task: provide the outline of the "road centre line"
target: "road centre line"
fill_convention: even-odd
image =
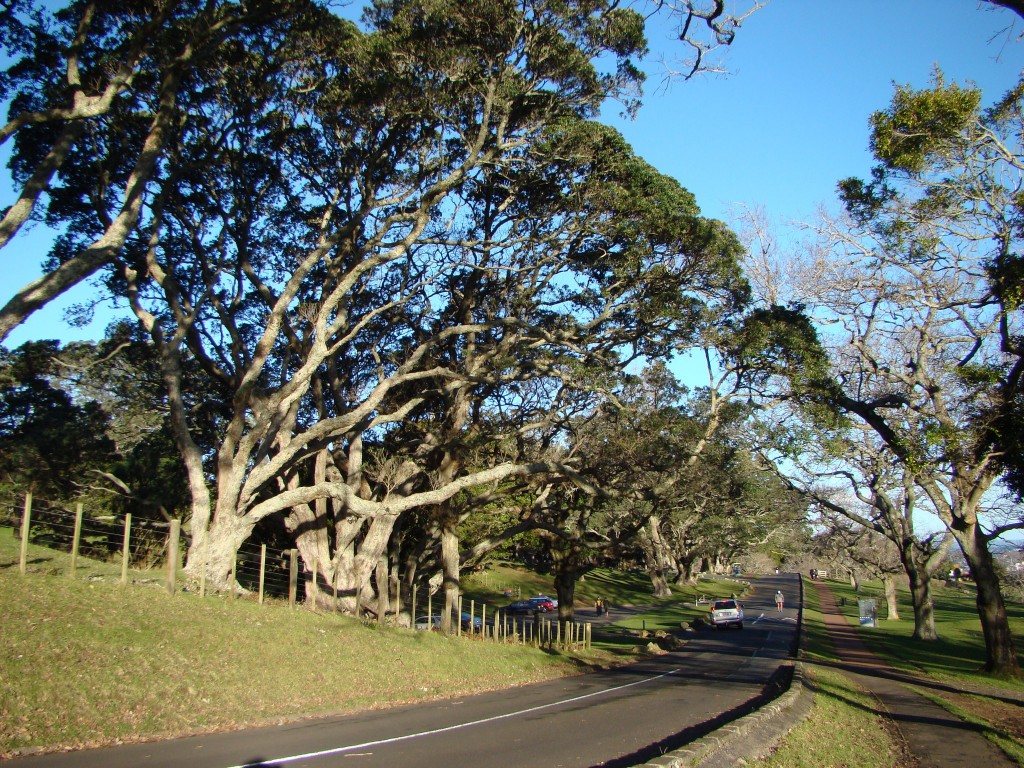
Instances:
[[[558,701],[468,722],[410,734],[302,754],[261,760],[261,764],[282,765],[299,761],[341,754],[354,750],[385,745],[458,730],[514,717],[615,692],[670,676],[682,671],[684,667],[680,667],[656,676]],[[248,768],[252,766],[251,762],[228,768]]]

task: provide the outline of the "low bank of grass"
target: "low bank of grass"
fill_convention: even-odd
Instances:
[[[76,578],[70,579],[68,554],[33,545],[28,550],[28,575],[18,574],[19,544],[9,527],[0,532],[0,757],[37,749],[79,747],[232,728],[309,716],[385,707],[512,686],[578,672],[589,665],[614,663],[614,656],[600,649],[572,656],[525,647],[368,624],[350,617],[272,604],[183,593],[166,594],[161,572],[132,571],[128,588],[120,585],[120,564],[80,558]]]
[[[846,598],[840,609],[851,623],[858,624],[858,598],[873,597],[878,603],[880,620],[876,628],[861,627],[861,637],[877,653],[897,669],[920,678],[950,683],[964,689],[994,689],[995,695],[975,695],[922,687],[917,690],[958,716],[981,727],[982,732],[1016,762],[1024,766],[1024,722],[1020,704],[1002,699],[1000,691],[1024,691],[1024,681],[995,679],[978,671],[984,660],[984,643],[974,605],[974,596],[969,589],[937,587],[935,594],[937,627],[941,640],[929,644],[912,641],[913,622],[908,592],[900,591],[901,621],[886,621],[885,604],[880,585],[868,583],[858,592],[844,582],[828,582],[838,598]],[[815,699],[811,715],[788,735],[771,758],[755,764],[761,768],[864,765],[895,766],[903,765],[899,742],[887,732],[885,721],[873,713],[878,705],[855,689],[849,678],[831,669],[813,665],[815,661],[835,661],[821,615],[815,587],[809,583],[805,595],[805,633],[803,654]],[[1018,638],[1024,630],[1024,609],[1019,605],[1008,605],[1012,626]]]
[[[59,576],[21,576],[7,568],[0,577],[0,709],[0,756],[33,747],[78,746],[237,727],[303,716],[402,704],[502,687],[573,673],[581,667],[577,659],[527,648],[391,628],[376,628],[348,617],[178,594],[172,597],[161,590],[74,581]]]
[[[747,763],[754,768],[846,768],[850,766],[870,766],[874,768],[898,768],[909,764],[899,741],[889,733],[882,718],[872,712],[878,706],[873,699],[855,686],[847,676],[826,668],[816,668],[810,675],[809,685],[815,697],[812,713],[787,735],[778,749],[768,758]]]
[[[129,587],[120,586],[120,563],[79,558],[76,579],[69,578],[69,555],[32,544],[28,550],[28,575],[18,574],[19,544],[11,528],[2,528],[0,538],[0,757],[38,749],[78,747],[171,736],[409,703],[505,687],[576,673],[590,665],[617,663],[635,648],[635,629],[676,628],[708,610],[694,605],[696,595],[719,595],[737,591],[737,582],[708,580],[677,592],[676,598],[625,614],[625,607],[650,603],[650,583],[643,575],[604,570],[588,575],[579,592],[581,615],[598,595],[622,613],[621,642],[614,638],[583,654],[567,655],[523,647],[366,624],[350,617],[272,604],[164,591],[162,570],[129,572]],[[467,598],[506,605],[503,593],[493,594],[499,583],[513,584],[521,594],[552,593],[550,577],[503,565],[488,576],[468,579]]]

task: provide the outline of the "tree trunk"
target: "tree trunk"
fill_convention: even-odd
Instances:
[[[986,662],[983,669],[992,674],[1009,677],[1020,677],[1020,669],[996,570],[991,553],[979,527],[975,525],[966,525],[966,529],[953,531],[970,568],[977,590],[976,604],[986,645]]]
[[[334,568],[329,546],[326,523],[310,505],[297,505],[291,509],[285,520],[285,528],[291,534],[307,571],[310,575],[305,587],[307,600],[311,601],[313,605],[327,609],[337,608],[333,603],[333,592]]]
[[[574,618],[574,605],[575,587],[578,576],[578,564],[576,555],[572,552],[560,552],[553,549],[554,581],[558,602],[558,618],[560,623],[572,622]]]
[[[345,528],[350,537],[348,541],[339,540],[337,544],[336,565],[336,577],[339,593],[339,604],[342,609],[356,614],[363,606],[376,611],[376,606],[373,599],[375,594],[371,584],[371,578],[376,569],[379,560],[387,545],[396,518],[393,514],[370,519],[366,532],[356,546],[355,542],[355,534],[361,528],[364,520],[353,521]]]
[[[377,595],[377,604],[376,613],[378,622],[383,624],[390,609],[389,600],[390,590],[388,564],[387,557],[382,554],[378,559],[375,576]]]
[[[445,524],[441,534],[441,548],[442,570],[444,578],[444,611],[442,615],[442,631],[447,632],[453,631],[452,618],[458,609],[458,600],[460,589],[460,568],[458,539],[453,524]],[[461,621],[461,617],[457,617],[456,621]]]
[[[885,574],[883,577],[884,588],[887,607],[887,620],[898,621],[900,618],[898,610],[897,591],[896,580],[892,574]]]
[[[653,517],[649,522],[650,531],[642,530],[638,533],[639,542],[644,555],[646,570],[652,584],[652,595],[656,598],[666,598],[672,595],[665,572],[664,563],[665,559],[657,519]]]
[[[232,515],[218,515],[214,521],[204,545],[200,548],[194,545],[190,548],[186,570],[192,579],[196,579],[202,571],[204,558],[208,585],[214,589],[225,591],[231,588],[231,572],[239,549],[252,533],[254,525],[249,518]]]
[[[678,561],[680,567],[676,582],[677,585],[682,587],[696,583],[696,576],[694,572],[694,565],[696,558],[692,555],[681,557]]]
[[[647,569],[652,585],[652,595],[656,598],[665,598],[673,596],[664,572],[657,564],[649,561]]]
[[[927,573],[923,573],[915,567],[912,573],[908,572],[910,579],[910,588],[914,617],[914,629],[912,637],[918,640],[933,641],[938,639],[934,616],[934,606],[930,590],[931,579]]]

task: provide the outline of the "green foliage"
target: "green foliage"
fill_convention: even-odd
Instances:
[[[989,267],[989,275],[995,294],[1004,305],[1008,311],[1019,311],[1024,303],[1024,257],[1013,253],[1007,253],[992,261]],[[1021,192],[1017,204],[1022,221],[1024,221],[1024,192]]]
[[[54,384],[58,342],[30,342],[14,351],[0,350],[0,486],[9,500],[16,500],[29,491],[56,504],[79,495],[82,487],[89,484],[91,472],[107,467],[116,457],[114,443],[105,434],[109,418],[95,402],[75,403],[71,395]]]
[[[747,315],[742,326],[735,334],[730,354],[742,370],[744,377],[755,386],[774,376],[785,377],[794,395],[801,397],[811,394],[826,386],[829,369],[828,357],[820,342],[812,319],[799,307],[789,308],[776,305],[766,309],[757,309]]]
[[[3,494],[13,502],[31,490],[44,505],[89,499],[90,508],[132,513],[136,518],[163,519],[168,516],[182,517],[190,504],[182,464],[167,420],[158,366],[146,345],[115,338],[98,345],[78,343],[62,348],[58,342],[31,342],[11,352],[0,350],[0,464]]]
[[[945,152],[951,142],[958,140],[977,118],[982,93],[977,89],[944,83],[941,73],[937,73],[931,88],[916,91],[907,86],[898,86],[889,109],[874,113],[871,119],[871,148],[875,156],[889,168],[918,174],[924,170],[931,156]]]

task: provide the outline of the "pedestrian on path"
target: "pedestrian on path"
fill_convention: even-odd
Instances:
[[[775,599],[777,607],[780,612],[783,610],[784,604],[784,596],[781,590],[778,590],[775,595]]]

